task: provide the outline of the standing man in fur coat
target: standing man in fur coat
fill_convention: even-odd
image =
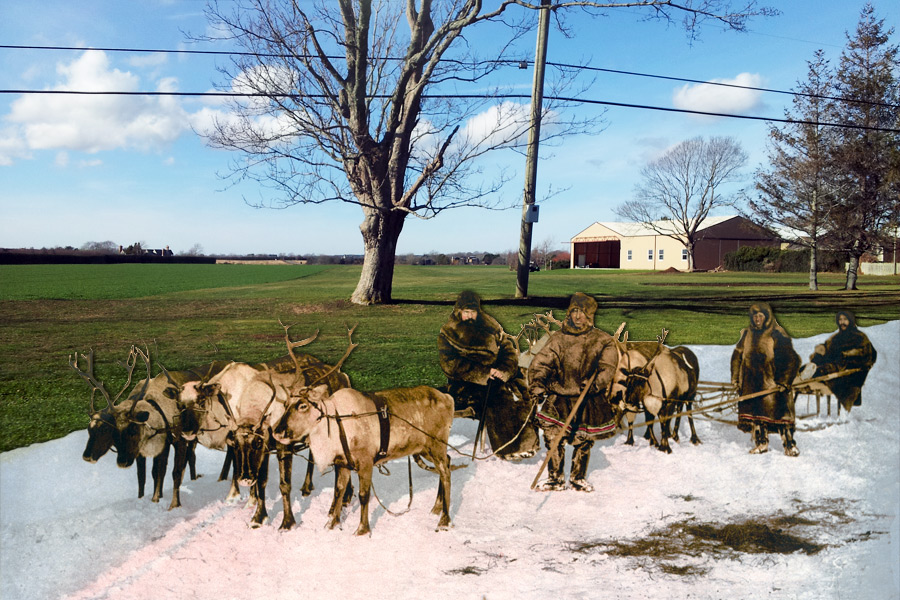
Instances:
[[[865,334],[858,330],[854,316],[851,312],[842,310],[836,314],[837,332],[828,339],[825,344],[816,346],[815,351],[810,357],[811,362],[817,366],[815,373],[808,376],[820,376],[851,369],[860,369],[858,372],[831,380],[826,383],[846,411],[850,411],[852,407],[861,405],[861,390],[869,371],[876,361],[877,353]]]
[[[493,450],[502,458],[515,460],[532,456],[537,450],[537,434],[533,426],[525,423],[531,419],[529,403],[515,401],[507,384],[518,372],[518,352],[510,337],[506,336],[500,324],[492,317],[482,310],[480,297],[473,291],[463,291],[459,296],[450,317],[440,330],[438,344],[440,365],[448,380],[448,393],[455,398],[455,410],[477,419],[483,419]]]
[[[742,401],[738,403],[739,422],[738,427],[743,431],[751,432],[753,445],[752,454],[760,454],[768,451],[768,432],[771,427],[781,434],[785,455],[798,457],[799,451],[794,440],[795,422],[794,394],[790,387],[798,372],[801,360],[793,348],[791,338],[777,322],[770,307],[764,303],[754,303],[749,309],[750,323],[748,328],[743,329],[731,359],[731,380],[740,396],[775,388],[771,393]]]
[[[591,449],[595,441],[615,435],[617,418],[608,400],[608,390],[618,364],[618,353],[612,336],[594,326],[594,316],[597,309],[596,300],[580,292],[572,296],[562,328],[551,333],[546,344],[533,359],[528,371],[529,395],[533,398],[546,397],[537,415],[539,426],[543,429],[545,445],[550,453],[548,464],[548,478],[539,489],[543,491],[565,490],[564,460],[566,443],[572,444],[573,450],[569,479],[570,486],[576,490],[590,492],[593,488],[586,478]],[[596,374],[575,416],[557,448],[550,447],[560,432],[587,383]]]

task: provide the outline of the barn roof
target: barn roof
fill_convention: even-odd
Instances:
[[[623,237],[630,237],[651,236],[660,235],[660,231],[664,232],[669,230],[677,234],[677,230],[671,221],[664,220],[654,221],[655,229],[642,223],[628,222],[595,222],[595,225],[599,225]],[[699,230],[701,231],[738,217],[737,215],[727,215],[725,216],[709,216],[704,219]],[[593,225],[573,236],[572,241],[578,238],[592,227]]]

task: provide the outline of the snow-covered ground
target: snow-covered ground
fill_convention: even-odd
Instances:
[[[864,329],[880,355],[863,391],[864,404],[847,414],[806,418],[798,422],[799,458],[785,457],[774,434],[767,455],[749,455],[749,435],[716,421],[697,421],[702,446],[692,447],[684,435],[671,456],[652,450],[642,438],[630,448],[621,435],[594,446],[589,474],[595,493],[530,491],[544,453],[518,464],[492,459],[474,461],[452,452],[453,462],[469,465],[452,473],[451,531],[435,532],[438,517],[430,513],[437,485],[437,476],[413,467],[415,493],[410,512],[396,518],[371,501],[372,536],[354,537],[359,515],[358,500],[345,510],[342,530],[324,529],[334,476],[317,476],[314,494],[304,499],[297,492],[306,463],[295,461],[294,508],[300,523],[290,532],[280,532],[281,506],[274,459],[267,497],[272,522],[254,531],[247,527],[252,512],[244,502],[224,503],[227,485],[216,481],[223,454],[200,449],[198,456],[200,479],[182,484],[182,508],[167,512],[172,480],[167,476],[165,497],[158,505],[136,497],[136,470],[118,470],[111,454],[93,466],[80,459],[87,432],[0,454],[0,596],[3,600],[192,598],[198,600],[317,598],[325,597],[410,599],[431,598],[691,598],[900,599],[900,321]],[[792,552],[738,550],[700,539],[740,526],[762,528],[768,541],[792,541],[787,534],[808,545]],[[375,475],[375,492],[393,512],[403,511],[409,499],[405,461],[390,464],[391,476]],[[727,381],[731,346],[697,346],[702,380]],[[450,444],[470,452],[477,424],[470,420],[455,421]],[[828,336],[793,341],[803,359]],[[807,413],[807,400],[801,397],[797,413]]]

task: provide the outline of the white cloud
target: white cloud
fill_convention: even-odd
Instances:
[[[747,114],[757,112],[763,107],[762,92],[755,90],[705,84],[687,84],[675,90],[673,94],[673,104],[676,108],[709,112],[739,114]],[[717,83],[750,87],[760,87],[762,83],[762,78],[759,74],[741,73],[733,79],[713,79],[710,83]]]
[[[6,120],[14,124],[30,149],[61,149],[93,153],[105,150],[120,149],[157,150],[175,141],[188,127],[188,116],[174,97],[119,96],[113,95],[84,96],[61,94],[33,94],[23,96],[12,103],[12,109]],[[139,78],[131,73],[112,68],[105,52],[89,51],[71,63],[58,65],[57,72],[62,81],[49,89],[58,90],[135,92],[142,90]],[[175,89],[175,79],[167,78],[159,82],[158,91],[171,91]]]
[[[511,144],[521,140],[522,136],[526,134],[530,115],[530,105],[506,101],[491,107],[472,118],[466,124],[461,136],[471,142],[486,146],[502,146]]]
[[[8,166],[12,165],[15,159],[29,158],[30,154],[24,139],[14,128],[8,127],[0,131],[0,166]]]

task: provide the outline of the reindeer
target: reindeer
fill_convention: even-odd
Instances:
[[[69,364],[92,388],[91,403],[92,419],[89,428],[89,439],[83,457],[92,463],[114,445],[117,451],[117,465],[121,468],[128,468],[137,461],[138,467],[139,497],[143,495],[147,458],[153,458],[152,474],[154,483],[154,493],[150,500],[157,503],[162,496],[164,476],[170,448],[175,447],[175,462],[172,473],[173,493],[169,509],[180,507],[180,486],[187,461],[187,443],[181,436],[181,424],[180,411],[175,400],[162,393],[153,385],[156,380],[151,375],[149,353],[133,345],[125,364],[129,377],[122,390],[113,398],[94,374],[93,352],[81,356],[86,363],[87,371],[80,368],[77,354],[69,357]],[[134,388],[125,400],[120,402],[120,398],[130,384],[138,359],[146,365],[147,375]],[[106,398],[107,406],[97,412],[93,402],[97,391]]]
[[[310,381],[323,382],[332,391],[351,385],[346,375],[337,371],[350,352],[349,351],[336,367],[329,367],[311,355],[294,353],[294,349],[312,342],[317,334],[297,342],[290,341],[289,327],[283,325],[289,355],[266,363],[252,364],[234,362],[212,377],[200,382],[188,382],[182,391],[182,399],[206,416],[200,421],[199,431],[217,432],[234,451],[235,481],[250,488],[250,503],[257,506],[251,521],[251,527],[260,527],[268,515],[265,503],[265,489],[268,479],[268,455],[273,450],[277,453],[280,474],[279,485],[283,501],[283,518],[279,529],[291,529],[296,523],[290,501],[294,443],[283,444],[272,438],[272,429],[285,412],[285,405]],[[311,489],[312,452],[303,494],[308,494]]]
[[[663,329],[661,336],[657,336],[657,342],[627,342],[627,332],[624,341],[616,343],[620,353],[618,373],[613,383],[610,397],[619,400],[620,409],[625,412],[629,427],[626,444],[634,445],[633,431],[634,415],[643,408],[646,421],[660,419],[660,441],[657,441],[652,429],[652,425],[648,425],[646,434],[652,446],[666,453],[671,453],[669,438],[678,440],[677,430],[680,421],[676,420],[674,433],[670,432],[669,418],[686,405],[690,411],[695,396],[699,374],[699,365],[695,354],[685,347],[668,348],[663,344],[668,331]],[[700,444],[691,415],[688,419],[692,434],[691,439],[692,444]]]
[[[336,527],[340,522],[342,504],[341,499],[350,480],[350,470],[357,470],[359,480],[360,521],[355,535],[370,534],[368,513],[373,467],[403,456],[425,456],[435,465],[441,479],[432,513],[441,515],[437,529],[448,529],[451,525],[449,513],[451,467],[447,447],[454,411],[453,397],[436,389],[425,386],[384,390],[368,394],[349,388],[341,389],[329,395],[325,385],[312,388],[290,405],[275,430],[274,436],[284,443],[307,438],[320,471],[329,465],[335,465],[337,476],[334,498],[329,513],[328,529]]]

